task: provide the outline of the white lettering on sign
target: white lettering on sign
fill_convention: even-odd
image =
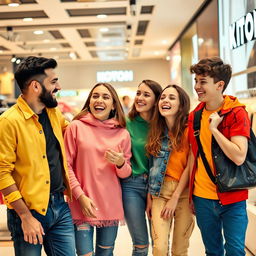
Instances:
[[[122,82],[133,81],[133,71],[129,70],[120,70],[116,71],[101,71],[97,72],[97,82]]]
[[[242,17],[234,23],[230,25],[230,30],[229,28],[230,36],[230,49],[234,49],[246,43],[255,39],[256,39],[256,9],[251,12],[247,13],[247,15]]]

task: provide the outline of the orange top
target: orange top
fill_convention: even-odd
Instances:
[[[218,197],[216,189],[216,185],[212,182],[207,173],[200,155],[199,155],[197,159],[197,169],[195,174],[195,178],[194,189],[193,194],[196,196],[209,199],[218,200]],[[207,111],[205,108],[203,111],[201,121],[200,136],[200,140],[207,160],[211,168],[211,170],[214,170],[212,158],[212,152],[211,148],[212,138],[212,134],[209,128],[209,117],[212,113],[217,112],[222,108],[217,109],[219,110]]]
[[[173,150],[172,151],[170,155],[166,169],[166,177],[164,177],[168,180],[174,180],[172,179],[179,181],[180,178],[185,168],[186,168],[189,151],[188,132],[188,128],[186,128],[184,132],[182,143],[183,146],[181,151]]]

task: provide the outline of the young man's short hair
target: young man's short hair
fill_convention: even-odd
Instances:
[[[53,68],[53,69],[57,67],[57,63],[54,59],[41,57],[30,56],[21,61],[15,73],[15,78],[21,91],[24,92],[29,84],[32,80],[43,80],[46,75],[45,73],[45,69]]]
[[[191,66],[190,69],[190,73],[205,76],[209,76],[213,78],[215,83],[220,81],[224,81],[225,85],[224,83],[223,91],[225,90],[231,78],[232,70],[231,66],[228,64],[224,64],[221,58],[217,57],[213,57],[209,58],[202,59],[196,64]]]

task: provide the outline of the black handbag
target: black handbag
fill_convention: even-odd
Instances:
[[[213,157],[216,173],[215,177],[213,173],[205,156],[199,136],[200,134],[200,124],[203,108],[195,113],[194,121],[193,125],[194,131],[194,135],[196,139],[198,146],[198,151],[201,157],[208,175],[214,184],[216,184],[219,192],[228,192],[242,189],[246,189],[251,188],[256,186],[256,138],[251,128],[250,130],[250,138],[248,141],[248,149],[245,161],[242,165],[238,166],[225,155],[212,135],[212,147],[215,153]]]

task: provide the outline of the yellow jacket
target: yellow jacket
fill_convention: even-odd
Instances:
[[[38,116],[33,112],[24,99],[20,96],[17,101],[17,103],[0,116],[0,190],[10,186],[16,183],[19,192],[7,202],[7,206],[11,208],[10,203],[22,197],[29,209],[33,209],[45,216],[48,205],[50,190],[50,172],[46,152],[46,142],[42,127],[38,120]],[[63,132],[68,124],[65,120],[60,111],[56,108],[46,108],[47,113],[49,118],[55,135],[60,145],[65,173],[63,174],[64,180],[67,190],[69,196],[71,196],[71,192],[68,179],[68,172],[63,137]]]

